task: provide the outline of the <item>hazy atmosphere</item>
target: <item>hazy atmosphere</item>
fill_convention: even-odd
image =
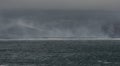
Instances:
[[[81,38],[86,37],[108,38],[119,38],[120,36],[120,17],[119,6],[120,0],[0,0],[0,39],[32,39],[30,38],[38,39],[42,37],[79,37]]]
[[[97,9],[112,10],[120,10],[119,8],[120,4],[119,5],[120,1],[120,0],[0,0],[0,9],[23,9],[21,8],[26,9],[32,8],[41,9]]]

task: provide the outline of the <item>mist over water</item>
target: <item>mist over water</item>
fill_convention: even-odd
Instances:
[[[37,11],[32,10],[34,11],[1,11],[0,14],[0,39],[37,39],[45,37],[66,37],[73,38],[71,37],[84,38],[90,37],[95,38],[107,38],[120,37],[120,17],[120,13],[118,12],[113,12],[95,11],[43,11],[35,10]]]

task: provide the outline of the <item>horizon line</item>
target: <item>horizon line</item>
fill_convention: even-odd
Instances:
[[[92,37],[88,38],[90,37],[84,38],[86,37],[82,38],[69,38],[65,37],[67,38],[59,37],[51,37],[49,38],[45,37],[47,38],[43,37],[45,38],[41,38],[33,39],[35,38],[25,39],[27,38],[23,39],[0,39],[0,41],[25,41],[29,40],[27,41],[34,40],[32,41],[45,40],[120,40],[120,38],[90,38]]]

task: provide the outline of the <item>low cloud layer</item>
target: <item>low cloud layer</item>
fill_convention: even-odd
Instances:
[[[30,8],[39,9],[97,9],[112,10],[120,10],[119,8],[120,4],[119,6],[120,0],[0,0],[0,9],[32,9]]]
[[[107,38],[120,37],[120,16],[119,16],[120,14],[115,12],[103,12],[95,11],[91,12],[87,11],[52,11],[48,12],[50,11],[5,11],[7,12],[3,11],[5,12],[1,12],[0,19],[0,39],[34,39],[38,39],[44,37],[72,37],[79,38],[86,37],[84,38],[88,37],[99,38]]]

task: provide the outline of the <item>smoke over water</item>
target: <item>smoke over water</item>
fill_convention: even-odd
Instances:
[[[53,38],[53,37],[60,38],[91,38],[89,37],[96,38],[107,38],[120,37],[120,15],[119,15],[120,13],[113,12],[97,11],[41,11],[38,10],[34,11],[1,11],[0,14],[0,39],[37,39],[50,37]]]

